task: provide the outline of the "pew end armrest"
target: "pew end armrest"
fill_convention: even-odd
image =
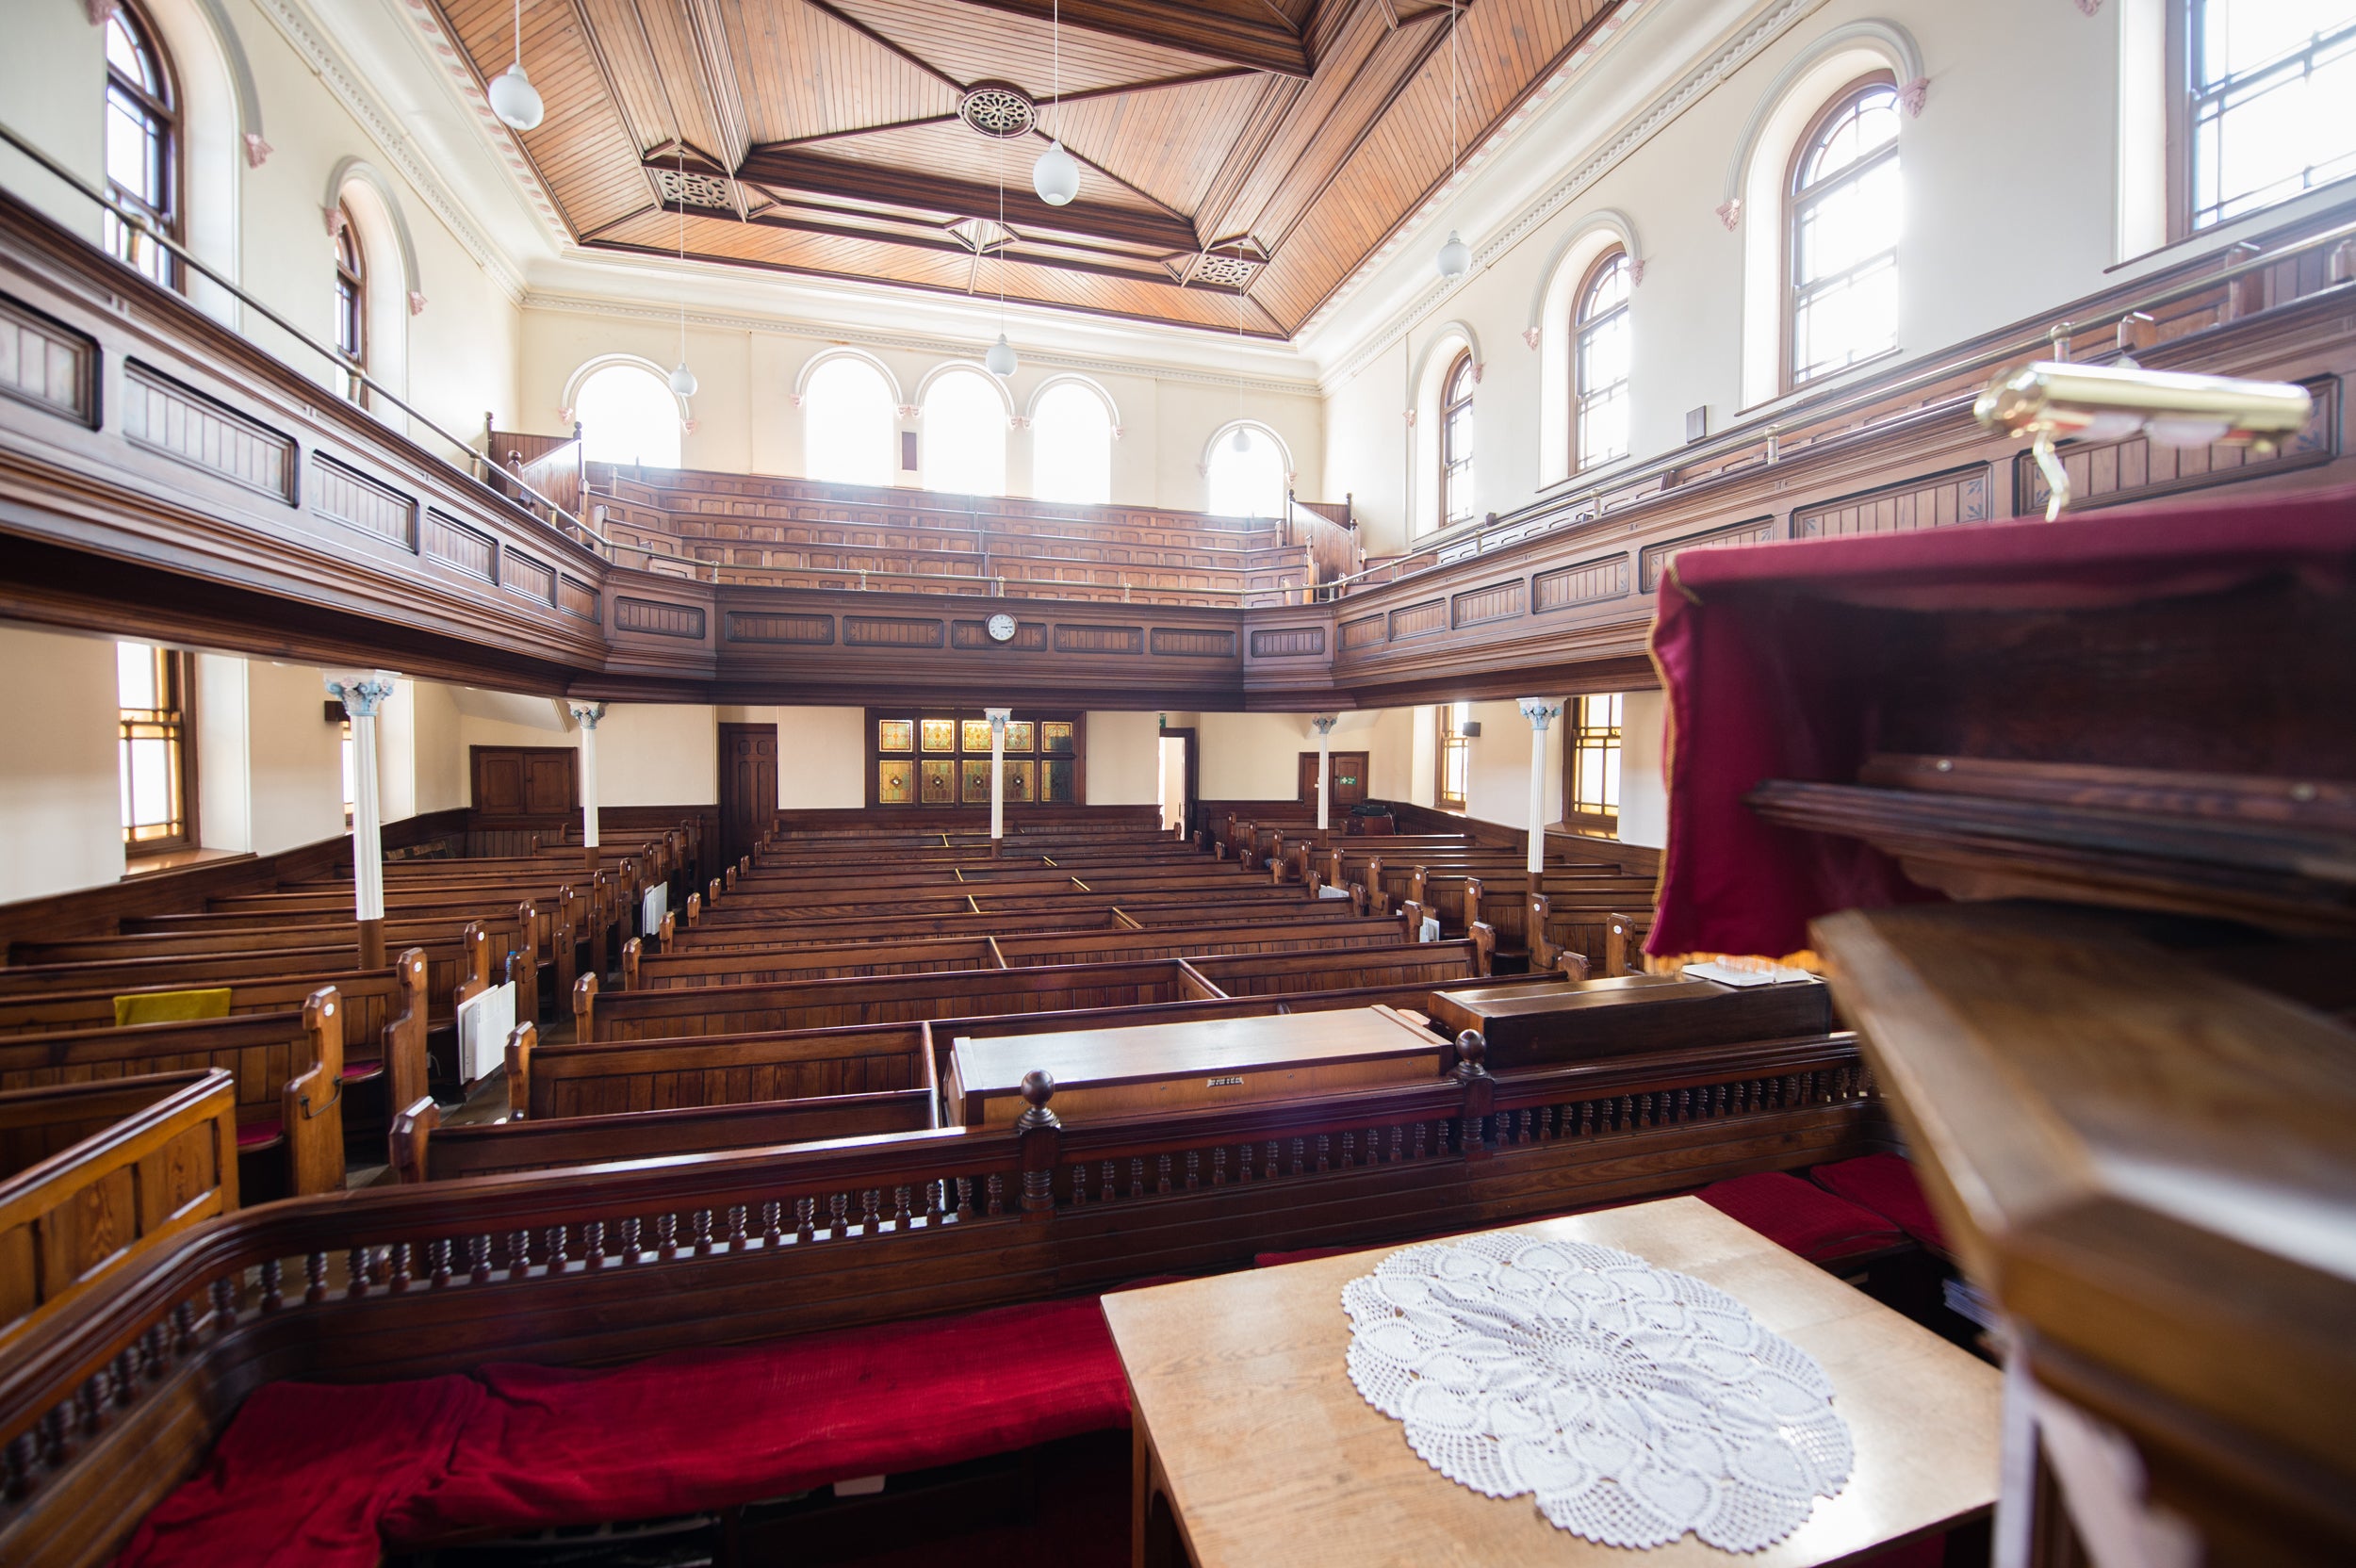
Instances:
[[[526,1021],[512,1030],[505,1044],[503,1055],[509,1100],[508,1121],[528,1120],[531,1102],[532,1059],[537,1041],[536,1024]]]
[[[392,1119],[387,1131],[388,1165],[397,1184],[415,1184],[428,1180],[428,1146],[433,1133],[438,1129],[441,1113],[438,1103],[428,1094],[406,1103]]]

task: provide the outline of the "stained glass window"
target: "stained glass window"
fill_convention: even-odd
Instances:
[[[907,719],[878,720],[876,743],[878,751],[903,753],[914,749],[914,722]]]

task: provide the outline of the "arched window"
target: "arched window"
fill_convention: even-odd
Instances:
[[[1632,270],[1626,251],[1613,248],[1591,268],[1577,298],[1574,362],[1576,415],[1575,448],[1580,471],[1627,456],[1628,449],[1628,385],[1631,355],[1628,307]]]
[[[1255,426],[1240,425],[1219,434],[1214,440],[1207,463],[1206,510],[1213,515],[1273,518],[1283,516],[1285,493],[1285,459],[1282,449],[1270,433]],[[1244,437],[1239,449],[1236,436]]]
[[[340,357],[344,396],[365,406],[367,388],[358,374],[366,369],[368,340],[367,321],[368,308],[366,261],[357,229],[349,206],[338,205],[335,245],[335,344]]]
[[[827,359],[810,374],[802,393],[805,425],[805,470],[812,481],[886,487],[893,482],[896,406],[892,389],[877,368],[861,358],[845,354]]]
[[[106,158],[109,190],[117,201],[143,218],[155,232],[177,240],[182,237],[178,196],[181,155],[177,100],[170,67],[151,24],[127,0],[121,0],[110,12],[105,28],[107,61]],[[127,221],[109,209],[104,216],[105,241],[114,254],[166,286],[180,286],[178,259],[155,241],[148,229]]]
[[[958,368],[935,377],[923,402],[924,485],[931,490],[975,496],[1001,496],[1005,493],[1006,409],[999,389],[979,371]]]
[[[1112,419],[1104,400],[1087,385],[1065,381],[1049,388],[1035,405],[1032,417],[1034,497],[1044,501],[1101,505],[1110,501]]]
[[[1474,420],[1473,395],[1476,384],[1474,362],[1469,349],[1460,352],[1444,381],[1440,408],[1439,455],[1440,461],[1440,527],[1446,528],[1471,521],[1474,515]]]
[[[575,399],[576,416],[582,429],[584,456],[590,461],[663,467],[679,467],[680,452],[680,416],[679,402],[663,381],[646,368],[630,364],[612,364],[594,371],[580,386]]]
[[[1898,322],[1897,245],[1903,223],[1903,191],[1898,153],[1899,98],[1888,75],[1882,74],[1853,86],[1831,103],[1799,142],[1790,184],[1790,383],[1794,386],[1896,349]]]

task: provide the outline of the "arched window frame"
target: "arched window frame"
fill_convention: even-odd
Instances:
[[[974,362],[959,360],[943,363],[927,373],[920,384],[917,402],[924,428],[920,470],[924,488],[937,491],[935,459],[941,447],[934,401],[935,393],[946,378],[970,375],[977,384],[990,389],[1002,415],[996,427],[1001,447],[996,489],[978,493],[1003,497],[1007,489],[1006,436],[1016,414],[1003,381]]]
[[[1266,441],[1276,454],[1280,477],[1275,498],[1276,510],[1267,515],[1282,518],[1297,472],[1288,446],[1272,427],[1253,418],[1230,419],[1219,427],[1203,448],[1198,466],[1205,484],[1203,506],[1206,513],[1217,515],[1243,515],[1257,516],[1261,514],[1222,514],[1213,505],[1210,488],[1212,467],[1221,460],[1221,447],[1230,448],[1236,431],[1246,432],[1256,441]]]
[[[1438,527],[1444,531],[1474,520],[1474,458],[1477,448],[1475,400],[1478,380],[1474,356],[1469,347],[1459,351],[1440,383],[1438,446]],[[1458,452],[1460,416],[1463,420],[1463,453]],[[1461,498],[1462,510],[1455,504]]]
[[[1077,375],[1062,375],[1045,383],[1036,389],[1029,402],[1027,416],[1032,444],[1032,493],[1034,498],[1056,504],[1099,505],[1110,504],[1112,497],[1112,448],[1121,425],[1118,410],[1108,394],[1091,381]],[[1042,417],[1057,399],[1075,395],[1092,400],[1103,413],[1104,423],[1104,482],[1102,495],[1089,499],[1075,500],[1065,497],[1049,498],[1040,494],[1040,479],[1046,466],[1041,462],[1043,434],[1052,433],[1052,426],[1042,423]]]
[[[902,394],[898,379],[881,359],[861,351],[840,347],[819,351],[804,364],[794,385],[794,400],[801,406],[803,451],[802,470],[805,476],[822,482],[851,482],[819,478],[811,429],[820,405],[811,400],[822,378],[846,364],[872,374],[884,392],[882,434],[884,456],[880,479],[870,482],[875,487],[889,487],[910,467],[901,434]]]
[[[118,202],[145,216],[158,233],[179,243],[184,237],[181,196],[185,175],[179,91],[173,63],[151,17],[131,0],[119,0],[105,23],[109,45],[118,28],[143,64],[142,79],[134,79],[114,60],[111,46],[108,50],[105,96],[107,189]],[[103,220],[106,248],[120,259],[160,284],[176,289],[184,286],[177,256],[109,209]],[[114,179],[111,148],[119,131],[118,119],[147,139],[142,189],[128,188]]]
[[[655,362],[634,354],[610,353],[596,357],[576,369],[566,387],[564,412],[567,419],[578,419],[582,398],[593,380],[601,373],[613,369],[630,369],[644,373],[661,388],[671,408],[679,411],[681,429],[685,428],[685,402],[673,392],[667,383],[667,372]],[[683,465],[686,457],[683,450],[679,461]]]
[[[1572,448],[1578,472],[1585,472],[1626,457],[1629,449],[1626,408],[1632,370],[1632,354],[1624,356],[1616,378],[1605,382],[1595,377],[1593,351],[1615,327],[1626,333],[1634,281],[1632,262],[1625,248],[1614,245],[1591,263],[1574,297],[1571,329],[1572,339],[1573,413]],[[1593,439],[1595,416],[1613,403],[1620,406],[1618,445],[1607,447]],[[1607,287],[1613,291],[1608,304],[1602,298]]]
[[[1802,221],[1808,212],[1883,166],[1900,159],[1901,139],[1893,136],[1886,144],[1833,174],[1810,184],[1803,184],[1808,167],[1827,138],[1869,95],[1889,93],[1894,116],[1902,101],[1894,73],[1880,68],[1853,80],[1832,95],[1808,122],[1795,144],[1783,181],[1783,263],[1780,361],[1783,389],[1789,392],[1898,351],[1897,324],[1893,319],[1890,344],[1862,354],[1853,351],[1840,363],[1805,367],[1799,363],[1799,318],[1805,294],[1826,292],[1827,279],[1803,280],[1800,273]],[[1898,266],[1899,236],[1893,233],[1889,250],[1847,268],[1839,277],[1852,279],[1885,257],[1892,270]]]
[[[366,407],[368,390],[362,377],[368,367],[368,297],[366,253],[357,224],[348,204],[338,204],[335,236],[335,345],[342,363],[343,393],[348,399]]]

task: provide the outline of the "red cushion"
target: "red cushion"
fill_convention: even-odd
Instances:
[[[1916,1241],[1943,1252],[1948,1250],[1941,1229],[1908,1162],[1895,1153],[1878,1153],[1816,1168],[1808,1174],[1826,1190],[1882,1215]]]
[[[347,1083],[364,1081],[379,1075],[384,1071],[384,1063],[381,1059],[347,1060],[341,1070],[341,1080]]]
[[[237,1125],[237,1147],[240,1152],[274,1144],[283,1137],[282,1120],[277,1115],[265,1118],[239,1121]]]
[[[680,1352],[617,1368],[580,1371],[500,1363],[467,1376],[352,1388],[274,1382],[254,1394],[222,1436],[210,1464],[152,1513],[118,1561],[122,1568],[172,1564],[374,1564],[386,1549],[409,1549],[462,1530],[497,1532],[713,1510],[855,1477],[943,1465],[1130,1422],[1126,1380],[1100,1307],[1089,1298],[721,1350]]]
[[[1705,1201],[1810,1262],[1824,1263],[1904,1244],[1905,1234],[1884,1217],[1787,1172],[1760,1172],[1710,1184],[1696,1194]]]

